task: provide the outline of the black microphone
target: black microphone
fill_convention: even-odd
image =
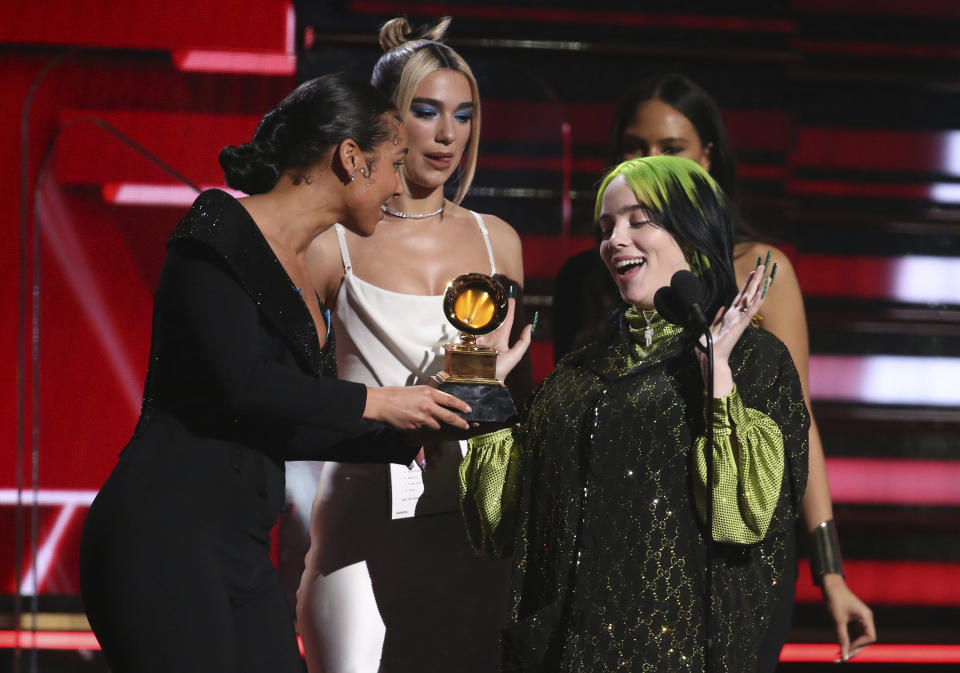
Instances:
[[[656,291],[654,297],[654,306],[656,310],[663,319],[672,324],[682,326],[686,326],[687,320],[684,311],[672,287],[668,286],[663,286]]]
[[[704,297],[703,285],[692,272],[685,270],[680,270],[673,275],[670,286],[665,286],[656,291],[654,298],[654,303],[657,310],[664,319],[673,324],[692,327],[700,331],[706,330],[709,325],[701,305]]]

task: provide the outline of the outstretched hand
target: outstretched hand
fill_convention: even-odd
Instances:
[[[777,266],[775,263],[767,276],[767,264],[758,263],[757,267],[749,274],[743,286],[729,306],[719,309],[710,326],[710,331],[713,341],[714,373],[714,397],[723,397],[732,390],[733,383],[728,364],[730,354],[743,333],[760,310],[767,291],[776,273]],[[701,349],[697,350],[705,382],[707,365],[706,346],[706,339],[703,335],[700,339]]]
[[[439,430],[445,425],[462,430],[469,430],[471,425],[453,410],[470,414],[471,408],[466,403],[453,396],[426,385],[405,387],[368,387],[366,407],[363,414],[364,418],[383,422],[401,431]]]
[[[478,343],[495,348],[500,353],[497,358],[496,377],[503,382],[509,374],[519,362],[531,343],[533,324],[526,325],[513,345],[509,346],[509,338],[512,330],[515,314],[516,300],[511,297],[508,301],[508,311],[503,323],[498,329],[489,334],[478,337]]]

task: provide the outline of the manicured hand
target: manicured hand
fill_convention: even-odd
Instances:
[[[822,587],[823,599],[834,621],[839,645],[841,661],[847,661],[857,655],[870,644],[876,642],[876,631],[872,611],[848,587],[842,575],[838,574],[828,574],[823,576]]]
[[[495,348],[500,354],[497,358],[496,376],[500,381],[504,381],[526,352],[531,342],[533,324],[528,324],[521,332],[516,342],[510,347],[509,340],[514,320],[516,300],[511,297],[508,301],[508,310],[503,324],[495,331],[489,334],[478,337],[478,343]]]
[[[757,267],[749,274],[743,286],[729,306],[719,309],[710,327],[710,331],[713,341],[714,371],[714,397],[723,397],[732,390],[733,384],[728,362],[730,353],[761,307],[767,291],[775,275],[777,267],[775,263],[767,276],[767,265],[758,263]],[[703,350],[697,350],[705,382],[706,378],[707,357]],[[706,338],[701,336],[700,342],[702,349],[706,347]]]

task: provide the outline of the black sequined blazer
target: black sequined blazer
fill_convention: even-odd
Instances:
[[[705,543],[703,526],[693,504],[692,447],[704,431],[703,382],[691,344],[682,337],[664,345],[637,366],[630,366],[632,346],[620,316],[601,341],[568,355],[534,394],[517,441],[525,450],[520,504],[516,526],[512,624],[504,631],[505,671],[703,671]],[[745,406],[763,412],[783,431],[785,467],[780,497],[765,539],[754,546],[714,545],[713,571],[714,638],[712,670],[739,673],[755,669],[758,647],[770,618],[785,565],[784,537],[795,522],[806,481],[808,418],[796,370],[784,345],[768,332],[749,327],[729,358],[735,382]]]
[[[284,503],[284,460],[304,459],[355,462],[410,462],[415,452],[401,444],[400,433],[362,418],[367,392],[362,384],[337,380],[332,330],[321,350],[314,323],[299,293],[254,222],[239,202],[222,190],[203,191],[171,236],[155,299],[150,360],[139,422],[117,465],[92,506],[85,525],[82,562],[92,578],[107,557],[118,564],[148,538],[153,547],[169,547],[171,556],[185,553],[183,540],[193,540],[212,553],[232,579],[227,583],[238,596],[250,591],[272,569],[268,558],[270,533]],[[165,558],[150,558],[145,573],[166,571]],[[167,546],[154,522],[161,521],[176,533]]]

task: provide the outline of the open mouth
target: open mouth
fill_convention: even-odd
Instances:
[[[613,265],[616,275],[622,278],[633,275],[644,265],[646,260],[643,258],[633,258],[614,261]]]

